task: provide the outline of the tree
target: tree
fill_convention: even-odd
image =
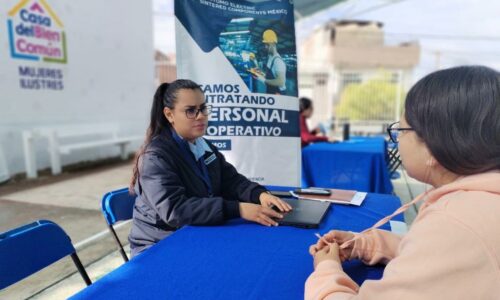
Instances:
[[[363,83],[349,84],[344,90],[341,95],[341,99],[336,111],[337,117],[341,119],[358,120],[382,120],[386,121],[394,119],[396,106],[396,96],[398,88],[397,83],[392,83],[389,79],[387,74],[381,74],[375,78]],[[400,100],[400,114],[402,110],[404,99],[403,91],[401,91]]]

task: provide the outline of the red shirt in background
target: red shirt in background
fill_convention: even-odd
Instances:
[[[302,147],[304,147],[311,143],[321,141],[328,141],[328,138],[324,136],[317,136],[311,132],[308,128],[305,117],[301,114],[299,114],[300,116],[300,123],[301,141]]]

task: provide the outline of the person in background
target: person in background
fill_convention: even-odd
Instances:
[[[316,128],[313,130],[309,130],[306,120],[312,116],[313,112],[313,107],[311,99],[302,96],[299,100],[300,129],[301,137],[301,144],[303,148],[311,143],[318,142],[325,142],[329,141],[328,137],[321,135],[320,129]]]
[[[147,131],[145,143],[137,153],[129,190],[137,196],[133,213],[133,222],[129,237],[132,257],[153,245],[168,235],[171,231],[186,225],[208,225],[219,224],[229,219],[240,217],[267,226],[277,226],[276,218],[283,218],[282,214],[272,209],[273,205],[281,212],[291,211],[290,205],[278,198],[268,193],[266,189],[258,184],[250,181],[238,172],[211,143],[203,138],[208,122],[211,107],[205,103],[205,97],[199,85],[192,81],[180,79],[169,84],[164,83],[159,86],[155,94],[151,111],[150,125]]]
[[[388,130],[394,143],[398,143],[402,163],[410,176],[434,187],[360,234],[334,230],[323,236],[310,250],[314,258],[315,270],[307,280],[305,288],[305,299],[381,299],[385,300],[444,299],[500,299],[500,162],[500,73],[490,68],[478,66],[464,66],[438,71],[428,75],[414,85],[407,95],[404,113],[400,121],[391,125]],[[387,264],[381,280],[367,280],[360,287],[343,271],[341,262],[357,258],[369,265],[380,263]],[[420,200],[424,202],[408,233],[402,237],[387,231],[375,229]]]

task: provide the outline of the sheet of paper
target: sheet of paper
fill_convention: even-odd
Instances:
[[[391,232],[392,232],[398,235],[405,235],[408,231],[408,227],[406,223],[404,222],[398,221],[394,221],[392,220],[389,222],[391,227]]]

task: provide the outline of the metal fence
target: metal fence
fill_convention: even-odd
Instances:
[[[373,120],[380,121],[387,121],[400,118],[402,99],[404,99],[403,90],[403,74],[402,70],[394,71],[379,70],[374,72],[341,72],[339,77],[339,89],[337,98],[334,101],[334,109],[339,119],[348,119],[352,121],[369,121]]]
[[[308,68],[299,71],[299,95],[311,98],[314,103],[315,111],[311,122],[315,124],[321,123],[332,128],[338,128],[348,122],[351,126],[351,132],[364,135],[383,133],[388,124],[400,118],[406,92],[411,80],[411,71],[399,69],[351,70],[326,70],[322,68],[313,69]]]

